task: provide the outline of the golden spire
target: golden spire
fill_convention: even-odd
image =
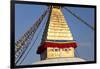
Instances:
[[[73,40],[73,38],[67,23],[64,17],[64,16],[61,11],[59,6],[52,6],[52,10],[51,14],[52,14],[50,18],[50,23],[49,24],[47,36],[47,40]]]

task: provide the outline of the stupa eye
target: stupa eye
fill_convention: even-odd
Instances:
[[[55,49],[55,51],[59,51],[59,49]]]
[[[68,49],[65,49],[65,51],[68,51]]]

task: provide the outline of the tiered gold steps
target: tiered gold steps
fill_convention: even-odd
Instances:
[[[73,38],[67,23],[65,19],[63,14],[62,13],[60,9],[56,8],[52,8],[51,17],[50,16],[50,21],[47,34],[47,40],[73,40]]]

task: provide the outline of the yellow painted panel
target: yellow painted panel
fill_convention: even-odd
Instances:
[[[61,49],[60,53],[60,57],[74,57],[74,48],[70,47],[72,48],[67,48],[66,47],[67,51],[63,50],[65,48]]]
[[[71,48],[67,48],[68,50],[67,51],[63,50],[64,48],[61,48],[61,49],[59,48],[59,51],[55,51],[56,48],[48,48],[48,50],[47,50],[47,59],[49,59],[49,58],[61,58],[61,57],[65,57],[68,58],[68,57],[74,57],[74,48],[71,47]],[[53,49],[53,51],[49,49]],[[66,49],[66,48],[65,49]]]

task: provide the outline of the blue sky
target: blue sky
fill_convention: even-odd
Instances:
[[[74,39],[79,45],[75,50],[76,50],[75,53],[77,57],[80,57],[88,61],[94,60],[94,31],[85,25],[80,21],[69,13],[69,12],[64,9],[62,9],[63,15],[64,13],[65,18],[67,21],[73,35]],[[32,26],[37,19],[47,8],[47,6],[41,5],[36,5],[20,4],[16,4],[15,9],[15,41],[17,41],[24,33],[26,31]],[[36,53],[38,47],[41,41],[42,35],[43,35],[43,31],[45,26],[44,24],[45,24],[47,20],[47,15],[42,22],[40,26],[35,34],[33,39],[31,43],[26,52],[27,52],[30,47],[33,46],[31,50],[24,61],[23,61],[22,65],[23,64],[29,65],[40,60],[40,56],[37,54]],[[73,7],[69,7],[65,6],[68,8],[73,12],[79,16],[83,19],[88,23],[93,26],[94,26],[94,8],[87,8]],[[34,44],[34,40],[37,38],[36,42]],[[77,50],[78,54],[76,52]]]

